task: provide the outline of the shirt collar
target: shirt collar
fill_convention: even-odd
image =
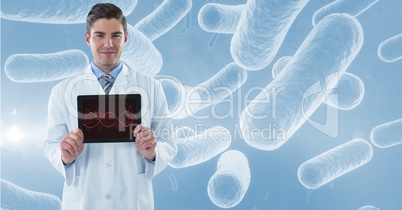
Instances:
[[[102,71],[99,67],[94,64],[94,62],[91,62],[91,68],[93,72],[98,79],[104,74],[106,73]],[[120,64],[113,69],[109,74],[113,76],[115,78],[117,78],[118,74],[121,72],[123,65],[121,61]]]

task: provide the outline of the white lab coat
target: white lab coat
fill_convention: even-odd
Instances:
[[[102,143],[86,144],[82,153],[71,166],[65,167],[61,160],[60,142],[66,134],[78,127],[77,100],[77,95],[101,95],[105,94],[90,66],[81,74],[63,81],[54,87],[51,93],[48,106],[48,131],[44,146],[46,156],[52,164],[65,178],[62,201],[63,210],[103,210],[150,210],[154,209],[152,185],[151,179],[165,168],[167,164],[177,154],[177,147],[169,135],[171,131],[170,120],[165,117],[168,112],[166,99],[160,82],[140,73],[130,70],[123,64],[122,70],[118,76],[109,94],[141,93],[141,112],[143,125],[151,127],[157,137],[156,158],[154,162],[145,159],[137,150],[134,143]]]

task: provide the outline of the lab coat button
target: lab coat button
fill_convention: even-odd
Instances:
[[[106,166],[107,168],[111,168],[112,164],[110,163],[106,163]]]
[[[107,200],[110,200],[111,199],[111,195],[109,194],[108,194],[105,196]]]

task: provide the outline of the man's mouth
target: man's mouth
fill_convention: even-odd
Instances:
[[[105,52],[101,52],[101,53],[106,55],[110,55],[116,52],[112,51],[103,51]]]

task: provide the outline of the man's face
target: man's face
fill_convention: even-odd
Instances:
[[[103,18],[95,21],[92,26],[90,32],[90,36],[86,31],[85,36],[87,44],[90,46],[92,53],[94,57],[94,63],[105,72],[110,72],[114,68],[120,63],[120,59],[125,43],[126,43],[128,34],[124,32],[123,26],[119,20],[115,19],[107,19]]]

